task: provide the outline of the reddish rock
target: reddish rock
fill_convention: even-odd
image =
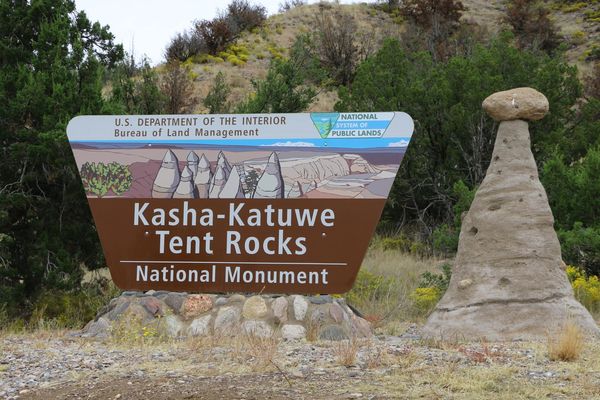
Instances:
[[[206,295],[188,295],[183,304],[182,309],[182,316],[187,319],[198,316],[212,309],[213,305],[213,301],[212,298]]]
[[[142,299],[141,303],[144,308],[151,314],[154,316],[160,315],[162,316],[163,315],[162,306],[161,302],[157,299],[154,297],[147,297]]]

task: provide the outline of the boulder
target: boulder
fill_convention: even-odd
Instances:
[[[286,324],[281,329],[281,334],[283,339],[290,340],[298,340],[306,338],[306,329],[302,325],[298,325]]]
[[[534,121],[542,119],[549,112],[549,103],[545,95],[531,88],[517,88],[506,91],[495,93],[484,100],[483,105],[484,110],[496,121],[525,120]]]
[[[173,195],[173,198],[191,199],[196,197],[196,190],[195,186],[193,182],[193,173],[187,165],[181,174],[180,182],[176,190]]]
[[[232,306],[228,306],[220,309],[217,314],[215,321],[214,328],[215,332],[226,335],[232,335],[236,334],[239,327],[239,323],[241,314],[239,308]]]
[[[283,323],[287,322],[288,318],[288,302],[287,298],[282,296],[277,298],[272,302],[271,306],[274,315],[276,319],[279,323]]]
[[[587,310],[575,300],[571,286],[562,267],[561,249],[554,227],[554,220],[545,191],[538,177],[537,166],[530,148],[529,124],[522,120],[504,121],[500,124],[491,161],[485,178],[477,191],[469,211],[463,219],[457,255],[448,289],[426,323],[423,334],[427,337],[468,339],[475,340],[538,340],[557,333],[568,319],[579,325],[586,332],[597,335],[598,328]]]
[[[199,336],[205,336],[210,334],[210,325],[212,318],[210,314],[205,316],[194,319],[188,328],[187,332],[188,336],[196,337]]]
[[[210,183],[212,178],[212,172],[210,168],[210,162],[203,153],[198,160],[197,169],[194,180],[194,185],[196,186],[196,190],[198,198],[204,199],[208,198],[209,194]]]
[[[273,336],[273,330],[269,324],[265,321],[259,320],[248,320],[243,322],[241,326],[242,332],[246,334],[263,338],[268,338]]]
[[[301,321],[305,318],[308,308],[308,303],[304,297],[300,295],[298,295],[294,297],[293,304],[294,316],[296,320]]]
[[[180,175],[177,156],[170,150],[168,150],[165,155],[162,162],[161,167],[158,172],[153,184],[152,195],[153,198],[172,198],[175,191],[179,185]]]
[[[269,198],[280,199],[284,198],[284,183],[278,156],[276,152],[273,152],[270,157],[261,176],[258,181],[256,187],[253,197],[256,198]]]
[[[181,311],[182,316],[187,319],[198,316],[212,309],[213,305],[213,301],[211,297],[207,295],[193,294],[195,295],[188,295],[183,303]]]
[[[242,311],[244,318],[249,319],[258,319],[264,317],[268,312],[267,306],[265,300],[261,296],[257,295],[249,298],[244,304]]]

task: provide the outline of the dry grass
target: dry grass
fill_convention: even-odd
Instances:
[[[360,347],[360,342],[356,338],[352,338],[348,340],[343,340],[338,342],[333,345],[333,350],[336,362],[339,365],[347,367],[355,365]]]
[[[584,347],[584,336],[579,326],[571,321],[567,321],[556,337],[548,337],[548,356],[551,361],[576,361],[580,356]]]
[[[263,369],[269,366],[275,366],[279,369],[274,361],[277,354],[278,348],[281,341],[275,334],[265,337],[247,334],[242,336],[243,349],[250,358],[256,368]]]
[[[354,292],[355,296],[352,296],[352,305],[361,311],[367,318],[381,333],[390,334],[398,334],[403,332],[406,327],[399,325],[397,321],[422,321],[424,317],[419,311],[414,308],[414,302],[410,296],[418,286],[422,275],[425,271],[438,272],[437,265],[441,264],[439,260],[431,259],[426,260],[395,250],[384,250],[373,246],[368,252],[364,260],[361,268],[367,272],[384,278],[386,284],[381,288],[375,288],[359,293]]]

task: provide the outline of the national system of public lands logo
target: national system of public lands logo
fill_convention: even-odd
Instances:
[[[321,137],[321,138],[326,139],[329,135],[333,129],[339,117],[340,113],[311,113],[311,118]]]

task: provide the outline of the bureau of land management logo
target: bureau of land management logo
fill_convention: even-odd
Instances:
[[[388,112],[380,113],[311,113],[311,119],[319,134],[322,139],[343,138],[379,138],[383,137],[394,118],[394,113]]]
[[[321,137],[321,138],[325,139],[329,136],[335,125],[340,115],[339,113],[311,113],[311,118]]]

